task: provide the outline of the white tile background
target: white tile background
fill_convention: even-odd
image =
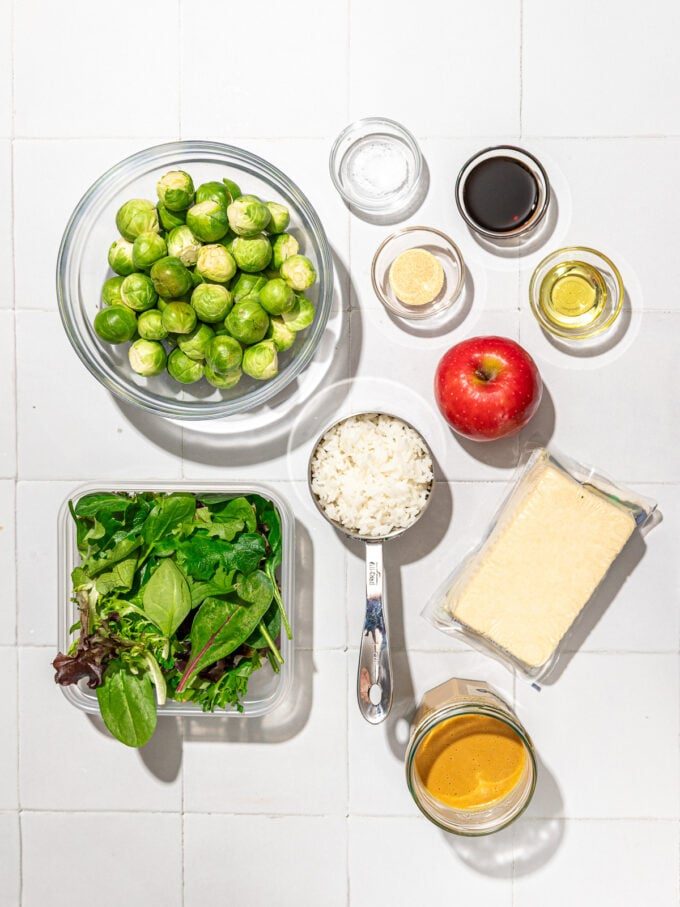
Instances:
[[[0,0],[0,814],[0,907],[43,907],[93,899],[102,904],[199,907],[220,897],[260,905],[409,905],[447,899],[500,907],[564,904],[670,907],[678,903],[679,771],[680,432],[676,401],[680,301],[674,277],[680,234],[679,6],[672,0],[589,3],[584,0],[384,0],[230,4],[209,0],[55,4],[46,0]],[[401,407],[429,436],[438,459],[438,493],[422,527],[387,550],[396,675],[395,711],[385,726],[372,729],[359,718],[353,700],[362,590],[360,551],[344,545],[308,504],[303,471],[309,440],[283,418],[251,443],[187,432],[129,412],[93,382],[69,348],[55,310],[54,261],[64,223],[78,198],[100,171],[140,147],[180,137],[207,137],[242,145],[272,160],[300,183],[318,209],[345,275],[340,274],[342,339],[331,368],[335,378],[360,377],[346,399]],[[83,479],[208,477],[276,479],[297,513],[298,694],[275,717],[245,725],[163,721],[153,743],[139,754],[111,742],[99,723],[73,710],[52,684],[50,665],[56,639],[55,516],[61,500]],[[431,405],[432,362],[456,339],[487,331],[517,337],[536,356],[548,397],[530,430],[658,499],[665,518],[643,544],[633,546],[593,603],[562,676],[538,695],[491,662],[437,635],[418,616],[430,590],[477,540],[503,495],[520,447],[517,440],[483,448],[460,444],[444,431]],[[326,175],[331,140],[350,118],[370,114],[393,116],[415,131],[428,161],[431,190],[414,220],[450,231],[463,250],[475,288],[470,312],[439,334],[408,333],[387,317],[370,291],[368,276],[373,249],[387,230],[350,217]],[[490,679],[515,703],[541,755],[541,781],[528,815],[500,836],[474,841],[446,837],[420,817],[405,791],[402,763],[409,707],[425,689],[457,672]],[[469,236],[455,210],[452,193],[457,168],[476,148],[498,141],[520,141],[545,160],[558,201],[558,217],[546,246],[518,258],[495,257]],[[593,358],[570,357],[545,340],[527,309],[525,289],[540,254],[566,242],[599,245],[620,263],[633,305],[627,329],[617,346]],[[332,398],[321,395],[321,418],[330,418]],[[206,60],[206,48],[218,48],[221,64]]]

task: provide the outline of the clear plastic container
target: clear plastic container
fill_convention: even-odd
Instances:
[[[248,718],[261,717],[273,711],[286,697],[290,689],[293,677],[294,643],[294,568],[295,562],[294,517],[289,505],[276,491],[267,484],[238,482],[216,483],[198,481],[190,483],[121,482],[103,483],[92,482],[80,486],[62,503],[58,516],[58,642],[60,652],[67,652],[75,636],[68,631],[78,618],[76,606],[72,600],[71,571],[80,561],[76,540],[76,528],[68,507],[69,500],[76,501],[86,494],[94,492],[140,492],[231,493],[235,495],[258,494],[275,504],[281,519],[283,548],[279,579],[282,596],[293,632],[293,641],[282,632],[279,646],[284,662],[278,674],[273,672],[268,662],[250,678],[247,697],[243,700],[244,712],[239,712],[235,707],[205,713],[197,703],[169,701],[158,707],[158,715],[218,718],[235,716]],[[88,713],[100,713],[95,691],[88,688],[84,679],[77,685],[61,686],[63,693],[74,706]]]

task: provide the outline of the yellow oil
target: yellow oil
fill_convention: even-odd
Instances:
[[[606,305],[608,292],[604,278],[598,269],[582,261],[568,261],[559,263],[550,269],[543,279],[539,291],[539,306],[544,315],[550,322],[563,329],[577,329],[581,331],[597,323]]]

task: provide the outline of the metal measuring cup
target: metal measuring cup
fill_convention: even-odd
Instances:
[[[360,646],[357,679],[357,696],[360,712],[370,724],[378,724],[386,718],[391,709],[393,693],[392,672],[388,633],[387,608],[382,543],[399,537],[419,520],[429,505],[434,484],[434,477],[431,481],[426,500],[421,510],[409,526],[398,529],[381,538],[364,536],[332,519],[327,515],[312,488],[312,463],[319,445],[325,436],[334,428],[347,420],[361,416],[386,416],[402,423],[417,433],[434,467],[434,460],[429,446],[418,430],[406,420],[401,417],[382,412],[366,411],[345,416],[326,427],[313,446],[308,465],[308,483],[310,494],[321,515],[346,537],[365,542],[366,589],[366,610]]]

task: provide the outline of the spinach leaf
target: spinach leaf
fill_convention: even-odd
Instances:
[[[232,543],[209,537],[205,533],[196,532],[191,536],[179,543],[179,551],[182,563],[189,575],[198,580],[209,580],[218,567],[223,566],[227,571],[234,570],[247,574],[253,572],[265,557],[266,549],[263,537],[256,533],[243,533]]]
[[[104,512],[117,513],[123,513],[129,508],[135,505],[135,499],[126,495],[117,493],[91,493],[80,498],[73,508],[73,512],[76,517],[100,517]]]
[[[262,615],[266,612],[274,597],[273,584],[267,575],[263,572],[258,570],[248,575],[242,575],[238,577],[236,584],[236,590],[240,598],[247,602],[252,604],[259,608],[263,606]]]
[[[103,721],[110,732],[120,741],[130,747],[141,747],[147,743],[155,731],[157,720],[156,702],[152,685],[148,673],[133,675],[119,662],[112,662],[106,670],[103,684],[97,688],[97,696]]]
[[[84,560],[80,567],[92,578],[98,575],[102,572],[115,564],[128,558],[142,543],[142,539],[138,536],[129,536],[116,543],[113,548],[105,552],[99,557],[90,557]]]
[[[192,519],[195,511],[195,499],[193,495],[176,493],[163,496],[158,496],[155,504],[145,522],[143,528],[144,541],[150,550],[157,541],[167,535],[179,525]]]
[[[260,601],[247,605],[241,605],[237,603],[214,598],[207,598],[201,606],[193,622],[190,635],[191,647],[191,656],[176,691],[181,693],[195,674],[234,651],[252,634],[269,606],[269,602],[265,596],[260,595]]]
[[[263,631],[263,627],[271,640],[276,641],[281,631],[281,615],[276,602],[274,600],[268,609],[262,620],[254,632],[246,641],[247,646],[254,649],[264,649],[269,647],[269,643]]]
[[[145,586],[143,594],[143,603],[144,611],[166,636],[171,636],[177,629],[191,609],[191,596],[187,582],[183,574],[172,559],[167,558],[162,561]]]
[[[195,607],[203,602],[208,596],[217,596],[231,593],[234,589],[233,578],[234,572],[227,573],[222,566],[216,572],[213,578],[205,582],[197,582],[192,584],[190,588],[192,607]]]
[[[257,525],[256,515],[253,507],[245,497],[231,499],[224,508],[216,508],[212,510],[214,522],[228,522],[233,520],[237,520],[241,521],[246,530],[251,533],[256,531]]]
[[[105,595],[113,590],[128,591],[131,589],[134,579],[137,563],[137,557],[133,556],[115,564],[111,570],[100,574],[95,584],[97,592],[101,595]]]

